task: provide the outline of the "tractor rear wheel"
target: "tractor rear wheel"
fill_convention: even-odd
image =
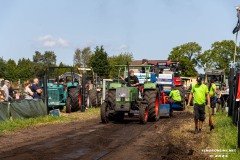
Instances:
[[[79,88],[70,88],[69,91],[68,96],[70,97],[71,101],[71,112],[75,112],[79,110],[81,106],[81,96]]]
[[[97,107],[100,107],[101,106],[102,98],[102,92],[101,91],[97,91]]]
[[[71,98],[69,96],[66,101],[66,113],[71,113]]]
[[[148,120],[148,108],[146,104],[141,104],[139,108],[139,113],[140,123],[142,124],[146,124]]]
[[[149,110],[149,120],[152,121],[158,121],[160,116],[159,112],[160,98],[160,94],[159,89],[155,89],[157,90],[145,90],[144,93],[144,99],[148,102]]]
[[[97,107],[97,91],[93,89],[94,90],[89,90],[89,101],[91,102],[92,106]]]

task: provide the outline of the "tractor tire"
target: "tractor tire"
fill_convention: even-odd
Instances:
[[[141,104],[139,108],[139,113],[140,123],[142,124],[146,124],[148,120],[148,108],[146,104]]]
[[[148,117],[150,121],[158,121],[160,116],[159,112],[160,98],[160,94],[159,89],[155,89],[157,90],[145,90],[144,93],[144,99],[148,102],[149,110],[149,114],[148,112],[149,116]]]
[[[97,107],[97,91],[95,90],[89,90],[89,101],[91,102],[92,106],[93,107]]]
[[[115,108],[116,100],[116,90],[109,90],[108,93],[108,98],[107,98],[111,103],[113,108]]]
[[[97,93],[97,107],[100,107],[102,102],[102,93],[103,92],[99,91]]]
[[[66,113],[71,113],[71,98],[69,96],[66,101]]]
[[[109,122],[109,112],[108,114],[109,108],[108,103],[104,102],[105,103],[102,103],[100,110],[101,108],[101,113],[100,111],[101,115],[101,119],[102,123],[106,123],[105,124]]]
[[[81,106],[81,96],[79,88],[70,88],[68,94],[68,95],[71,99],[71,112],[75,112],[79,110]]]
[[[111,106],[112,110],[113,109],[115,108],[116,100],[116,90],[110,90],[106,92],[106,95],[105,99],[110,102]],[[109,120],[112,121],[116,120],[117,119],[118,121],[119,118],[114,118],[117,116],[116,113],[112,113],[110,114],[109,115]]]
[[[186,103],[185,102],[185,90],[183,86],[177,86],[176,89],[179,90],[181,96],[182,102],[182,108],[181,109],[182,111],[185,110]]]

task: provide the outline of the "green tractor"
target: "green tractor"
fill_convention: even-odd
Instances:
[[[72,67],[49,67],[46,72],[45,76],[44,85],[45,100],[49,110],[57,108],[61,110],[66,106],[66,112],[68,113],[77,111],[82,108],[81,107],[82,101],[81,90],[80,81],[81,75],[74,73]],[[61,75],[61,76],[58,75],[59,69],[69,69],[72,71]],[[50,77],[51,73],[53,73],[57,74],[56,79],[51,81]]]
[[[124,118],[126,112],[130,118],[137,114],[139,115],[139,119],[141,124],[146,124],[148,120],[153,121],[157,121],[159,118],[159,109],[160,95],[155,83],[148,82],[148,76],[146,76],[146,82],[137,87],[132,87],[127,83],[120,83],[119,81],[114,83],[110,83],[108,93],[105,100],[101,106],[101,119],[103,123],[107,123],[112,120],[118,121],[122,121]],[[118,65],[125,68],[124,74],[125,76],[127,72],[129,78],[129,67],[141,67],[143,66],[129,65]],[[146,65],[149,69],[151,67]]]

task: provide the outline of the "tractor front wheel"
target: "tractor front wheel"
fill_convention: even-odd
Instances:
[[[110,108],[108,104],[109,103],[103,102],[101,106],[101,110],[100,111],[101,115],[101,119],[102,123],[108,123],[109,121],[109,112]]]

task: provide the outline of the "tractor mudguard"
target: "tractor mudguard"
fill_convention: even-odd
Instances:
[[[109,89],[114,89],[118,88],[122,86],[122,84],[118,83],[110,83]]]
[[[144,90],[147,89],[154,89],[155,91],[156,87],[156,83],[154,83],[148,82],[150,83],[145,83],[144,86]]]

